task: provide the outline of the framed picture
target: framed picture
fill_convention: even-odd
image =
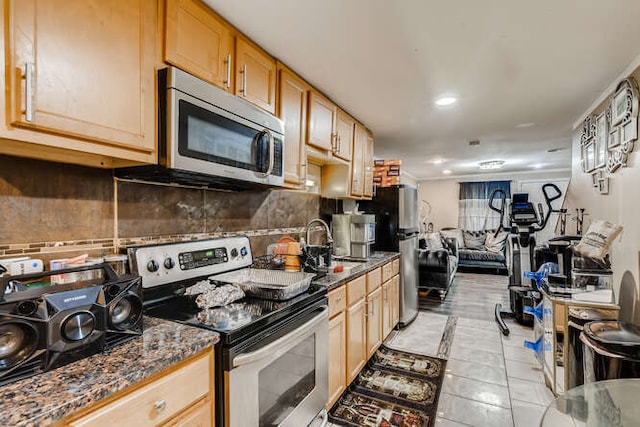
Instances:
[[[586,145],[585,146],[585,166],[586,172],[592,172],[595,168],[595,141],[593,140]]]
[[[609,178],[603,178],[598,181],[598,189],[600,194],[608,194],[609,190]]]
[[[612,105],[611,122],[612,126],[618,125],[624,118],[627,113],[627,111],[630,107],[627,103],[627,99],[628,91],[626,86],[623,86],[619,91],[615,93],[612,101]]]
[[[606,112],[604,112],[596,118],[596,135],[595,140],[596,144],[595,167],[598,168],[603,167],[606,165],[608,149],[608,130]]]
[[[620,128],[616,128],[611,131],[609,135],[608,146],[609,149],[616,147],[621,144],[620,143],[621,139],[620,133]]]
[[[600,180],[602,176],[601,171],[596,171],[591,174],[592,179],[592,183],[593,187],[598,187],[599,185],[599,180]]]

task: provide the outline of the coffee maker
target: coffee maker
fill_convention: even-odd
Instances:
[[[375,215],[367,214],[358,215],[346,214],[334,214],[332,217],[332,234],[334,239],[333,252],[334,256],[341,257],[347,257],[360,259],[364,259],[370,256],[372,247],[375,242]]]

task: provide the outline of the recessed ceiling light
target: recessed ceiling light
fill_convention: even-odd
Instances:
[[[543,167],[543,165],[541,164],[534,164],[530,166],[533,168],[538,169],[539,169]]]
[[[493,161],[488,161],[482,162],[479,164],[479,168],[483,170],[495,169],[499,169],[503,167],[505,162],[501,160],[491,160]]]
[[[518,128],[526,128],[531,127],[535,125],[536,124],[531,122],[529,123],[521,123],[516,125],[515,127]]]
[[[452,173],[452,171],[450,170],[443,170],[442,172],[443,174],[448,175]]]
[[[437,158],[432,161],[432,162],[434,165],[441,164],[445,161],[441,158]]]
[[[437,99],[436,98],[435,104],[439,106],[448,106],[453,104],[457,102],[457,98],[452,96],[444,96]]]

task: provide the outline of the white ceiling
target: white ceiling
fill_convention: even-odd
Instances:
[[[452,176],[478,174],[479,161],[498,159],[507,161],[503,172],[531,171],[537,165],[540,171],[569,170],[571,162],[571,125],[634,59],[640,51],[640,0],[539,0],[535,1],[503,0],[271,0],[204,0],[215,10],[271,54],[281,60],[372,130],[376,139],[375,158],[401,158],[404,169],[417,178],[441,178],[443,169],[452,170]],[[432,102],[443,93],[459,96],[457,106],[445,108],[437,107]],[[480,146],[469,147],[468,140],[480,139]],[[445,163],[434,165],[433,160],[442,158]],[[546,150],[563,148],[552,154]]]

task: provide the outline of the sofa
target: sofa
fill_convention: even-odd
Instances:
[[[495,230],[467,231],[456,228],[444,228],[439,232],[446,238],[454,238],[459,242],[458,259],[458,267],[461,271],[465,270],[469,271],[488,272],[499,274],[507,274],[508,270],[507,241],[508,233],[504,231],[500,231],[496,237]]]
[[[428,233],[432,236],[422,236],[419,240],[418,258],[419,268],[419,276],[418,286],[420,291],[437,291],[441,299],[444,299],[448,290],[452,283],[458,266],[458,241],[454,238],[444,238],[438,233]],[[433,238],[440,239],[440,245],[434,245]]]

